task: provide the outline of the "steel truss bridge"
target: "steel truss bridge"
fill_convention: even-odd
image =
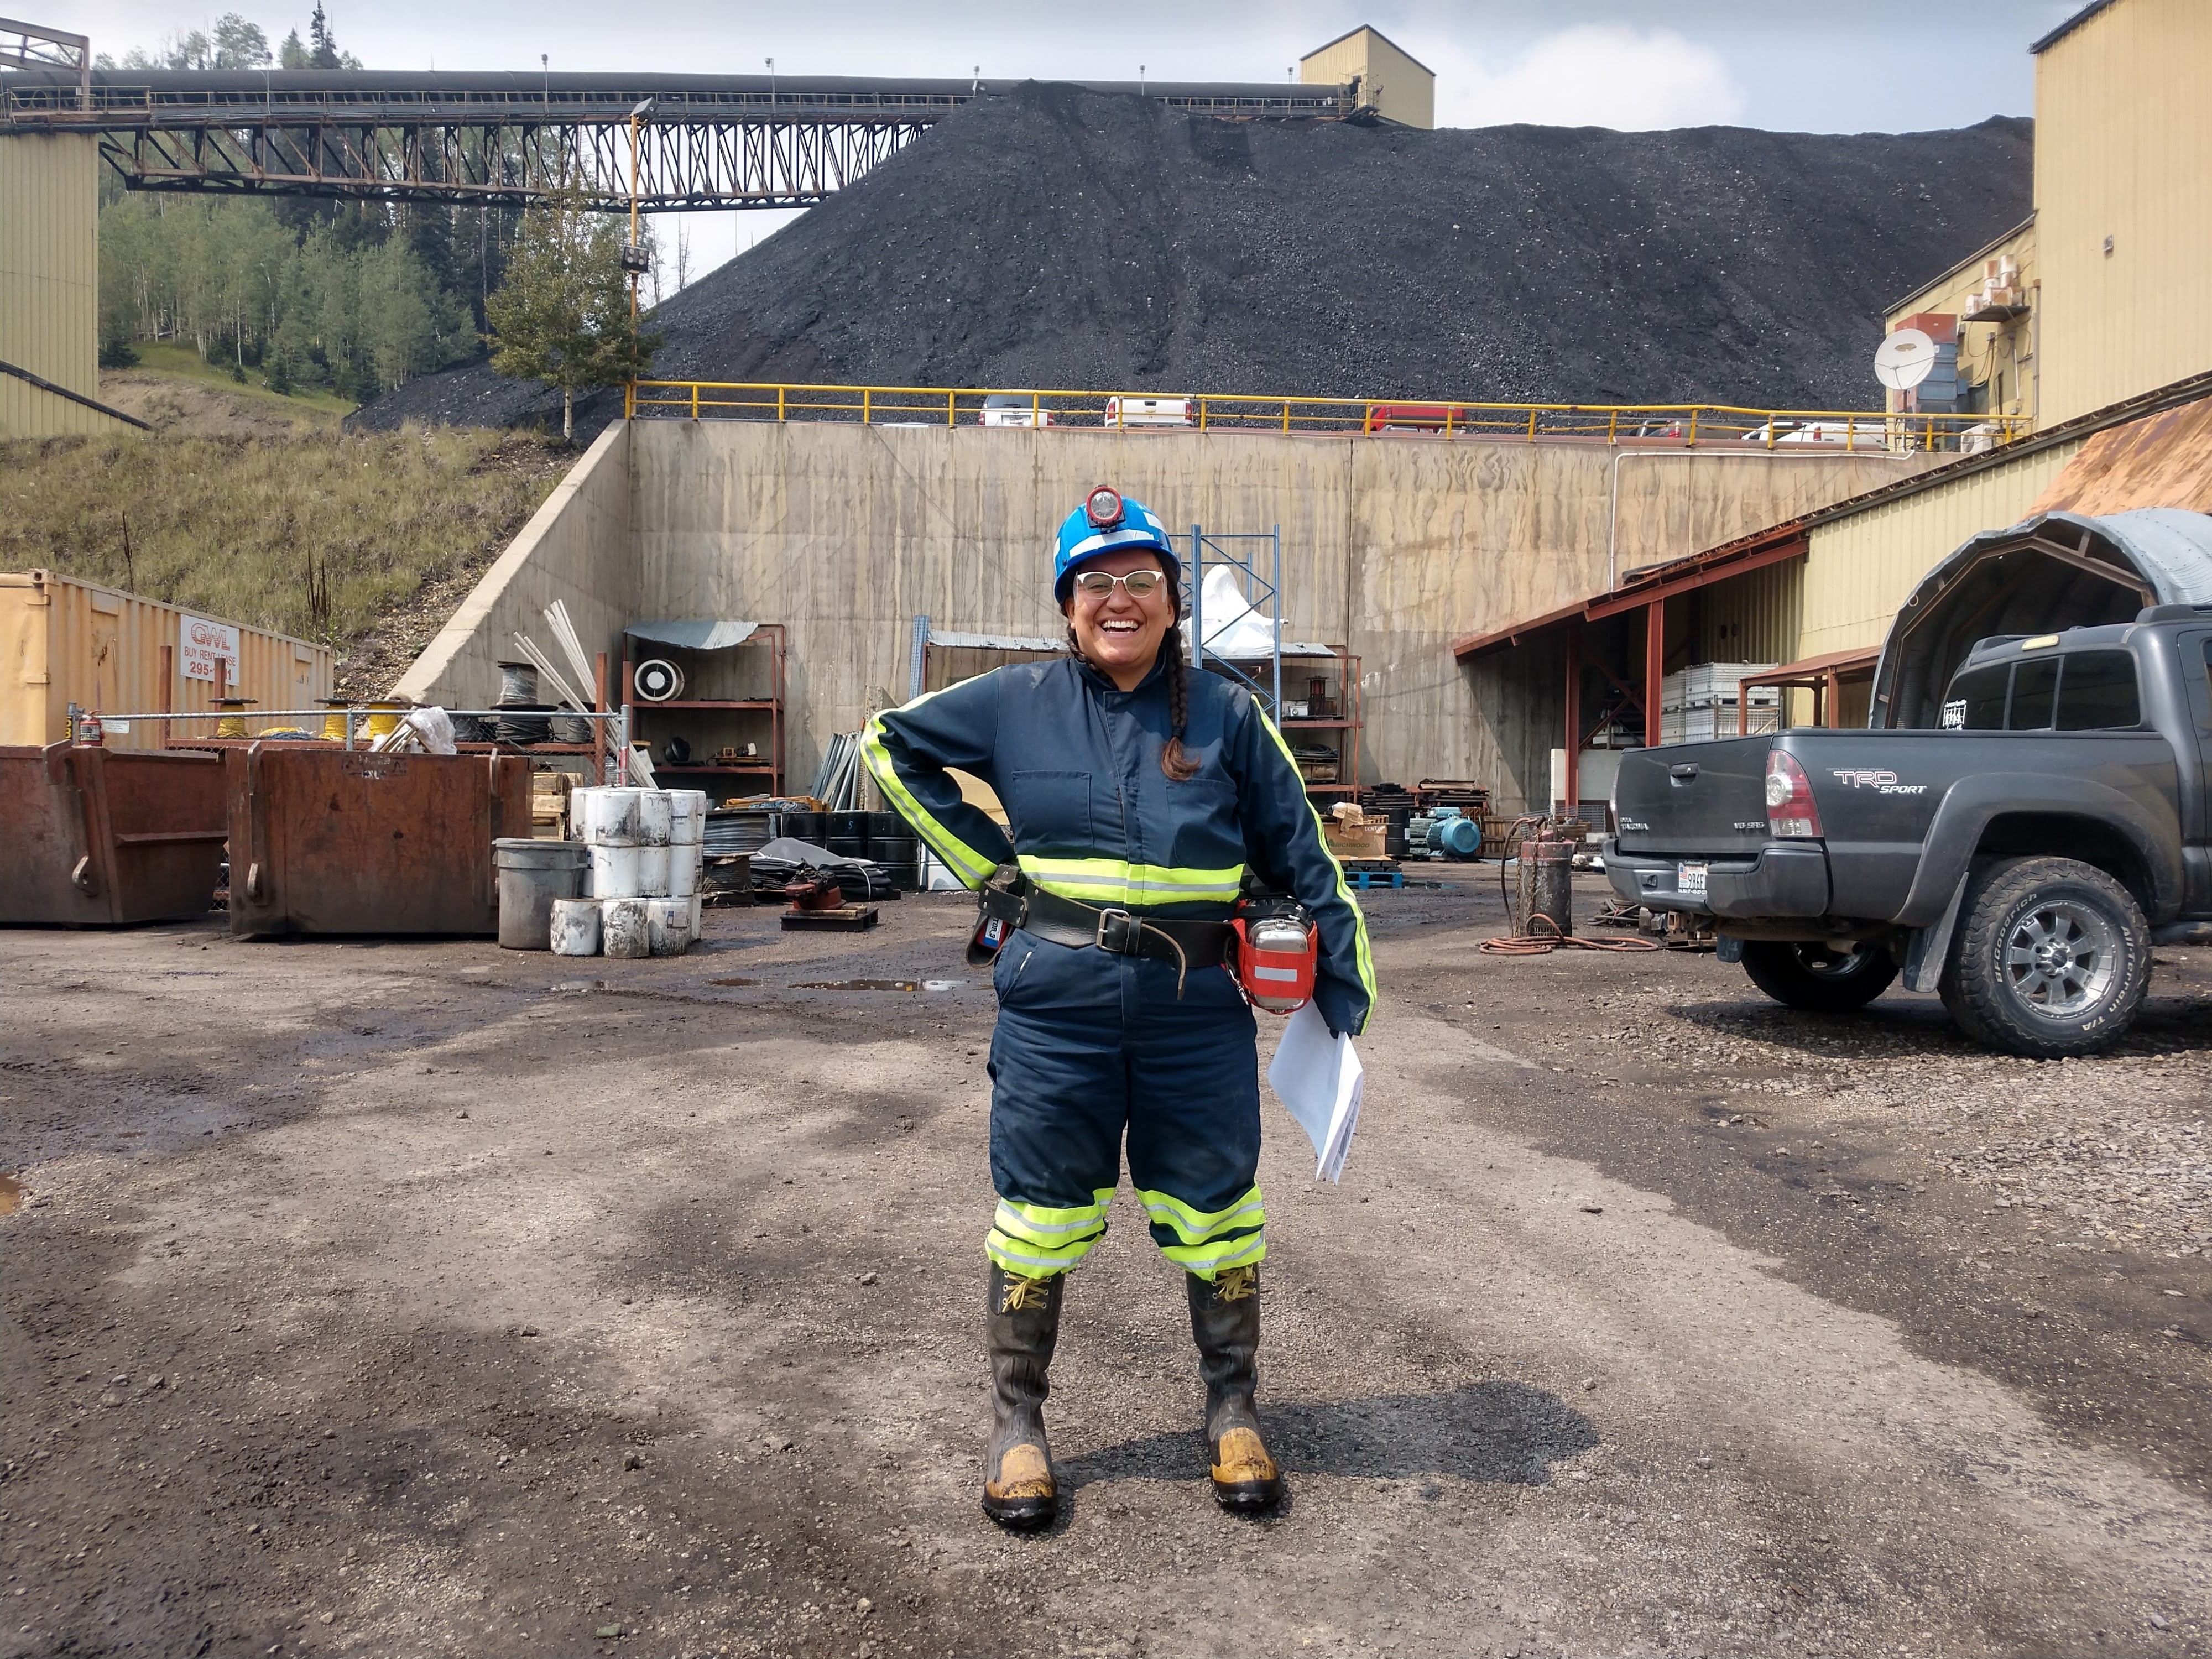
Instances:
[[[853,182],[960,106],[1011,84],[963,81],[643,75],[336,71],[110,71],[27,67],[0,76],[0,136],[71,132],[97,135],[103,157],[130,189],[523,206],[572,186],[596,210],[627,211],[632,204],[633,131],[635,137],[635,202],[643,211],[805,207]],[[1236,120],[1358,117],[1345,88],[1305,84],[1085,83],[1091,91],[1144,94],[1175,109]]]

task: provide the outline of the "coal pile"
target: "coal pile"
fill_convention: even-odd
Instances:
[[[661,307],[663,378],[1607,403],[1717,402],[1759,407],[1864,408],[1879,403],[1870,364],[1884,307],[2018,223],[2030,205],[2031,122],[1997,118],[1968,129],[1905,135],[1804,135],[1723,128],[1641,133],[1524,126],[1425,131],[1320,122],[1235,123],[1186,116],[1137,98],[1033,82],[963,110],[862,180]],[[558,427],[558,395],[501,380],[481,363],[416,381],[360,410],[356,425],[392,428],[403,421]],[[619,412],[619,394],[601,392],[578,408],[586,434]]]

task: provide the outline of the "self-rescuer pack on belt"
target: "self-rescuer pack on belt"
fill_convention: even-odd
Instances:
[[[1317,959],[1317,928],[1303,907],[1291,905],[1266,909],[1249,908],[1229,923],[1237,939],[1231,970],[1253,1006],[1279,1014],[1291,1014],[1312,999]]]

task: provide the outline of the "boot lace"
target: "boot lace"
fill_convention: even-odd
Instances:
[[[1047,1282],[1042,1279],[1010,1274],[1006,1277],[1000,1312],[1043,1310],[1049,1303]]]
[[[1257,1271],[1255,1266],[1247,1265],[1224,1269],[1217,1276],[1215,1282],[1215,1298],[1224,1302],[1235,1302],[1250,1297],[1257,1293]]]

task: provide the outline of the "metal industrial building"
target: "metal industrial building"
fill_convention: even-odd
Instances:
[[[1762,682],[1779,685],[1785,722],[1818,716],[1832,726],[1864,721],[1879,647],[1899,609],[1928,571],[1973,536],[2067,502],[2081,482],[2068,470],[2101,434],[2128,431],[2132,447],[2205,444],[2205,425],[2187,407],[2212,396],[2212,9],[2196,0],[2097,0],[2037,43],[2034,215],[2006,237],[1898,301],[1888,325],[1931,319],[1956,327],[1958,383],[1950,409],[2025,418],[2030,434],[1695,556],[1623,576],[1559,608],[1471,628],[1453,644],[1463,669],[1495,698],[1528,711],[1530,752],[1548,750],[1555,800],[1601,799],[1611,746],[1662,741],[1664,677],[1704,663],[1773,664]],[[2124,506],[2212,507],[2212,470],[2136,453]]]

